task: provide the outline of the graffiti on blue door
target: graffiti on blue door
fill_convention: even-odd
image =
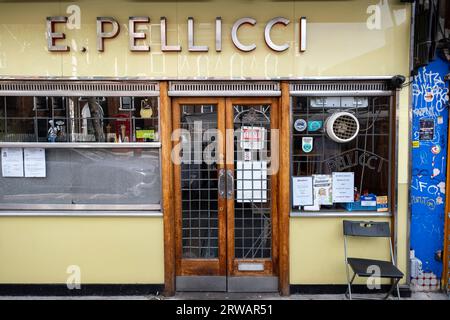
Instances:
[[[443,249],[444,225],[447,142],[448,120],[448,83],[443,79],[449,71],[449,65],[441,59],[437,59],[427,66],[420,68],[412,86],[413,97],[412,114],[412,177],[410,194],[411,200],[411,247],[415,252],[415,256],[422,261],[422,268],[425,273],[433,273],[440,278],[442,271],[442,263],[435,258],[436,251]]]

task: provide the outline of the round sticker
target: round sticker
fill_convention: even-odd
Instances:
[[[312,132],[317,131],[322,128],[322,121],[309,121],[308,124],[308,131]]]
[[[432,153],[436,155],[440,153],[441,152],[441,148],[440,145],[435,145],[437,146],[433,146],[431,149]]]
[[[303,119],[297,119],[294,124],[294,127],[296,131],[301,132],[306,130],[307,126],[307,122]]]

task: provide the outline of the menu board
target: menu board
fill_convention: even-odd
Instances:
[[[350,203],[354,202],[354,172],[332,172],[332,195],[333,203]]]

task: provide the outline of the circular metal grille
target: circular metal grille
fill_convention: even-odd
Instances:
[[[337,138],[344,140],[348,140],[353,138],[358,132],[359,128],[359,126],[356,120],[352,117],[348,115],[342,115],[338,117],[334,120],[333,127],[333,131]]]

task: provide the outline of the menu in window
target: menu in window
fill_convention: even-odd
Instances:
[[[302,206],[308,206],[313,205],[314,201],[313,192],[313,178],[310,176],[305,176],[301,177],[292,177],[293,195],[292,193],[293,199],[293,207]]]
[[[45,149],[41,148],[24,148],[24,159],[25,177],[46,177],[46,166]]]
[[[333,203],[350,203],[354,202],[354,172],[332,172],[332,195]]]
[[[2,177],[24,177],[23,156],[23,148],[1,148],[2,158]]]

